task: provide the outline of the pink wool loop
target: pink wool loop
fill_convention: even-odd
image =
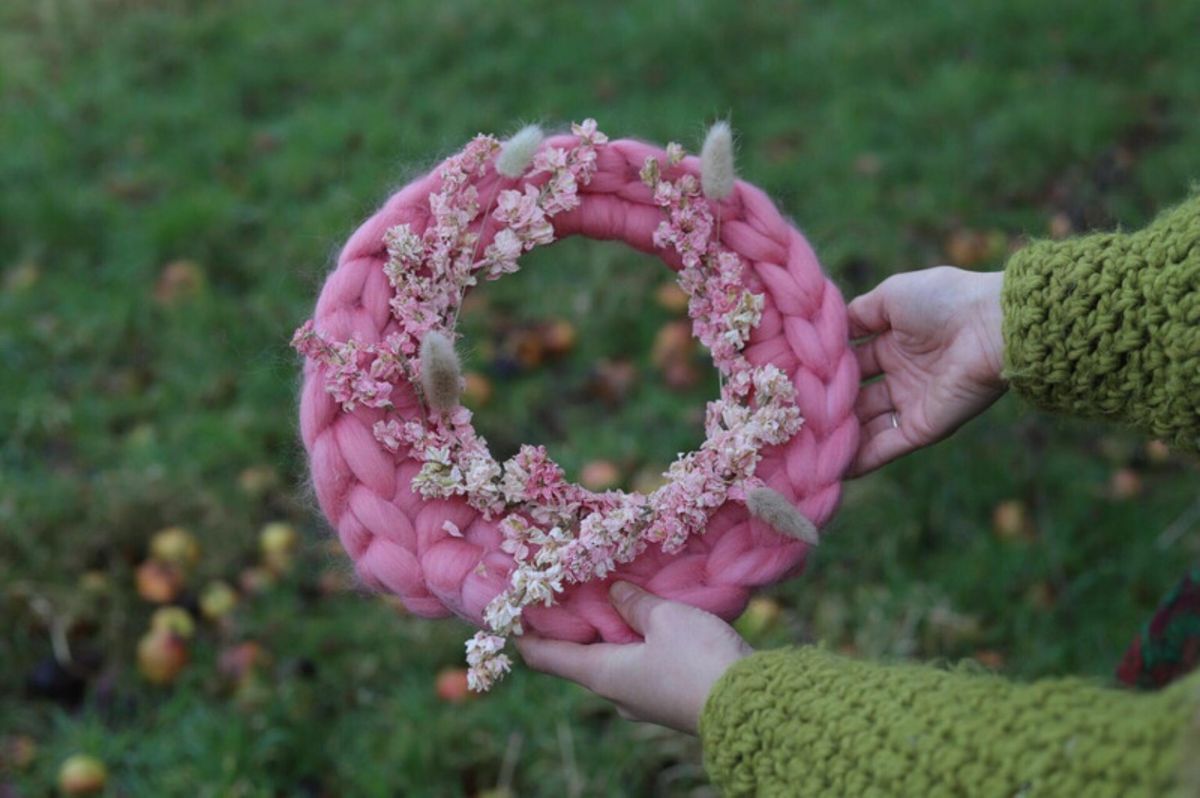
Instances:
[[[498,522],[486,520],[462,498],[429,500],[413,492],[412,479],[421,466],[414,458],[390,454],[371,433],[385,411],[361,406],[346,413],[325,389],[317,362],[305,363],[300,412],[301,430],[318,499],[366,586],[398,595],[411,612],[426,617],[457,615],[482,628],[484,607],[506,588],[514,560],[502,550]],[[812,248],[759,188],[738,180],[731,194],[712,206],[719,219],[722,244],[743,258],[746,288],[765,296],[762,316],[743,352],[752,365],[774,364],[790,377],[805,424],[788,443],[764,449],[755,476],[789,500],[819,529],[831,518],[840,497],[840,481],[857,448],[859,428],[853,409],[860,374],[849,346],[845,306],[838,289],[824,276]],[[808,545],[783,536],[750,515],[743,503],[730,500],[715,512],[704,535],[691,538],[680,551],[667,555],[653,545],[604,581],[569,585],[552,607],[530,606],[523,613],[526,626],[541,635],[580,642],[626,642],[638,639],[607,601],[607,585],[616,578],[633,582],[667,599],[683,601],[729,619],[742,611],[752,590],[800,572]],[[393,291],[385,275],[385,231],[405,223],[419,236],[430,222],[429,196],[440,185],[436,170],[401,189],[349,239],[321,292],[314,317],[315,329],[330,339],[375,344],[397,330],[388,305]],[[580,206],[552,217],[556,239],[573,235],[619,241],[662,258],[673,270],[682,266],[677,252],[654,247],[653,234],[664,217],[639,172],[648,157],[667,158],[665,150],[627,138],[610,142],[597,150],[597,169],[590,182],[579,187]],[[390,396],[399,414],[419,413],[413,388],[401,381]],[[491,171],[475,185],[483,198],[519,182]],[[497,222],[484,218],[480,250],[490,244]],[[571,148],[575,136],[555,136],[541,146]],[[699,177],[700,160],[688,156],[681,169]]]

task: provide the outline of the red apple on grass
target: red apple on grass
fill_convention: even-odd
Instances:
[[[163,604],[173,601],[179,594],[183,585],[183,579],[181,571],[176,567],[155,559],[148,559],[138,567],[135,576],[137,592],[142,599],[152,603]]]
[[[584,465],[581,472],[581,484],[589,490],[598,491],[608,490],[615,487],[620,483],[621,477],[620,471],[615,464],[608,460],[592,460]]]
[[[436,676],[435,685],[436,694],[440,700],[453,704],[460,704],[472,699],[477,695],[469,689],[467,671],[463,668],[454,667],[441,670]]]

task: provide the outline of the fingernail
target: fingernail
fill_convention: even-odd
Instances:
[[[611,598],[618,601],[622,601],[631,598],[636,589],[629,583],[621,581],[616,581],[610,588],[610,594]]]

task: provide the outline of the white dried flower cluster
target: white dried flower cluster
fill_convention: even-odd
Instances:
[[[480,631],[465,643],[467,663],[469,667],[468,674],[468,688],[478,692],[486,691],[507,672],[511,669],[511,660],[502,652],[506,642],[506,638]]]

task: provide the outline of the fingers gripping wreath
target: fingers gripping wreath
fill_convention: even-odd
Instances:
[[[411,612],[432,618],[453,613],[482,628],[466,645],[471,686],[484,691],[508,669],[505,640],[530,628],[542,635],[581,642],[637,640],[606,600],[606,585],[617,577],[729,618],[742,610],[752,590],[798,571],[819,527],[832,516],[859,434],[853,411],[859,372],[848,345],[844,301],[824,275],[808,243],[760,190],[734,177],[730,131],[722,122],[710,131],[699,160],[672,143],[664,150],[636,140],[610,140],[589,120],[547,140],[532,126],[503,143],[485,134],[392,197],[346,244],[319,297],[314,318],[298,329],[292,343],[305,359],[300,423],[319,502],[367,585],[399,595]],[[473,285],[516,271],[522,253],[570,235],[617,240],[663,257],[687,293],[694,334],[709,351],[721,378],[720,396],[706,407],[706,441],[671,464],[664,485],[647,495],[620,491],[592,492],[570,482],[541,446],[525,445],[506,462],[495,461],[459,399],[461,376],[454,348],[458,310]]]

